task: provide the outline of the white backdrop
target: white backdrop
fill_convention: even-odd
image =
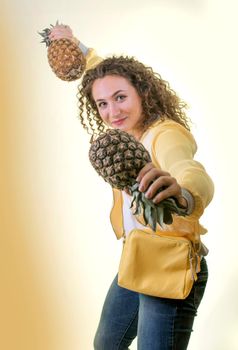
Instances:
[[[132,55],[152,67],[161,74],[190,106],[189,115],[194,123],[192,129],[198,144],[197,159],[203,163],[214,180],[216,191],[214,199],[200,222],[209,229],[204,239],[210,250],[208,258],[210,277],[206,292],[196,320],[189,349],[198,350],[238,350],[238,325],[236,296],[238,291],[237,230],[235,226],[237,188],[236,184],[237,116],[237,5],[235,0],[220,1],[214,0],[122,0],[118,3],[107,0],[96,1],[66,0],[59,1],[1,0],[0,42],[1,46],[1,122],[0,227],[1,233],[0,260],[0,348],[8,350],[90,350],[106,291],[117,270],[121,247],[121,242],[116,241],[108,217],[112,202],[110,188],[95,173],[88,161],[89,139],[77,118],[77,102],[76,95],[78,82],[66,83],[56,78],[48,66],[45,47],[40,42],[40,37],[37,32],[57,20],[71,26],[75,35],[87,45],[96,48],[99,54],[104,56],[122,53]],[[135,343],[130,349],[136,349]]]

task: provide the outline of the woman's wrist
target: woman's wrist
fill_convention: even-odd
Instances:
[[[82,42],[78,42],[78,45],[82,52],[83,52],[84,56],[86,56],[88,52],[89,48],[85,46]]]
[[[189,215],[193,212],[195,204],[194,199],[192,195],[189,191],[184,188],[181,189],[181,194],[183,198],[186,202],[187,206],[186,204],[187,210],[186,208],[187,214],[188,215]]]
[[[84,56],[86,56],[89,49],[88,47],[87,47],[75,37],[71,37],[73,38],[71,40],[79,47],[82,52]]]

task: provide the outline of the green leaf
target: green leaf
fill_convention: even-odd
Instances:
[[[149,223],[150,218],[151,214],[151,206],[149,205],[145,205],[145,218],[146,224]]]
[[[143,216],[143,218],[144,220],[146,226],[148,223],[147,219],[145,215],[145,204],[143,200],[143,197],[141,201],[141,205]]]
[[[139,183],[137,182],[132,186],[130,187],[132,188],[130,188],[132,192],[136,190],[138,190],[139,186]]]
[[[146,199],[145,193],[142,193],[142,197],[145,204],[150,206],[154,208],[156,207],[156,204],[151,201],[153,200],[151,200],[147,198]]]
[[[132,208],[136,199],[136,192],[133,192],[132,197],[133,195],[130,207],[130,210]]]
[[[173,220],[173,218],[171,212],[166,208],[164,208],[164,223],[170,225],[168,224],[172,224]]]
[[[157,206],[157,220],[161,228],[164,228],[164,208],[161,206]]]
[[[149,221],[149,224],[153,230],[154,231],[156,231],[157,221],[157,209],[152,207],[151,209],[151,213]]]
[[[135,210],[133,214],[135,215],[139,215],[140,214],[142,209],[141,210],[141,205],[142,201],[141,198],[141,194],[139,191],[138,194],[136,197],[136,206]]]

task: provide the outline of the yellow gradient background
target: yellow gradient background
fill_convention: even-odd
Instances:
[[[111,190],[105,182],[96,175],[88,160],[89,138],[83,130],[77,117],[77,102],[76,95],[78,82],[67,83],[56,78],[48,66],[46,49],[40,42],[40,36],[36,33],[57,20],[70,25],[78,38],[104,56],[114,53],[123,53],[133,55],[160,73],[190,106],[189,115],[193,121],[192,130],[199,145],[197,159],[203,163],[215,182],[216,193],[213,201],[201,221],[210,230],[204,239],[210,250],[208,258],[210,277],[205,296],[196,319],[189,349],[198,350],[238,350],[238,311],[237,208],[237,61],[237,1],[193,0],[162,0],[80,1],[3,0],[1,4],[0,25],[0,304],[0,350],[91,350],[93,338],[106,292],[117,270],[122,242],[117,242],[111,228],[108,214],[112,205]],[[130,349],[137,349],[135,342]]]

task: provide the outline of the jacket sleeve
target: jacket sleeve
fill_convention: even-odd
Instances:
[[[190,192],[194,198],[195,204],[193,212],[191,213],[191,217],[198,218],[201,216],[204,210],[213,198],[214,188],[213,182],[207,173],[203,165],[194,159],[194,156],[197,150],[197,145],[192,135],[189,131],[179,124],[174,122],[169,121],[164,123],[153,139],[152,150],[153,157],[161,169],[169,172],[177,181],[182,188],[184,188]]]
[[[93,68],[97,66],[97,65],[104,59],[97,55],[97,54],[95,50],[91,48],[90,49],[89,48],[85,57],[86,59],[86,70],[92,69]]]

